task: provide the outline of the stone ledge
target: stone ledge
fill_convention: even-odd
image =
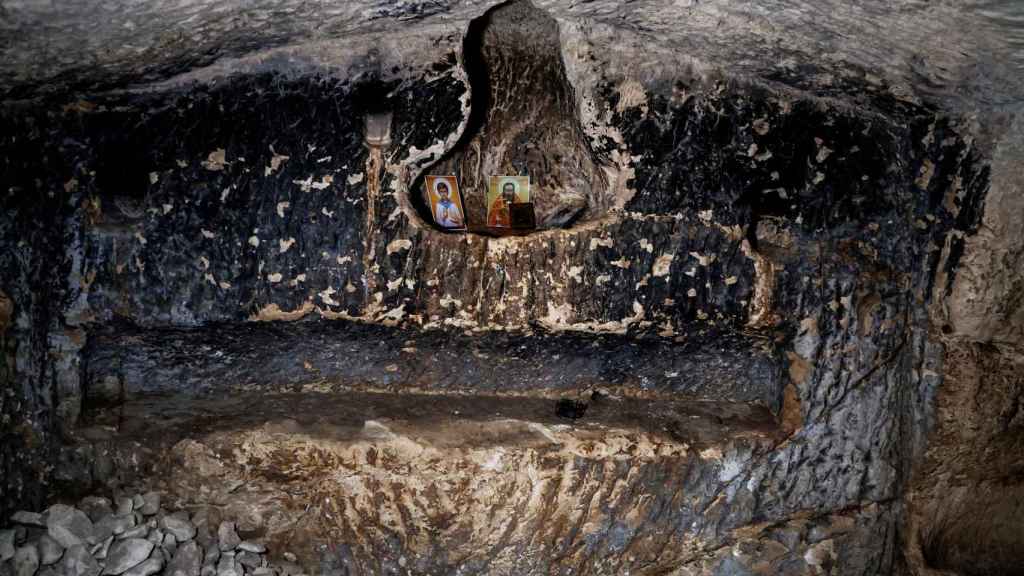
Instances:
[[[607,563],[593,574],[621,574],[639,567],[669,568],[702,556],[701,550],[717,548],[728,530],[729,485],[746,462],[770,451],[780,440],[773,415],[762,407],[735,403],[622,399],[592,399],[584,416],[575,422],[557,417],[555,399],[364,393],[254,393],[225,396],[153,395],[131,399],[124,406],[92,411],[90,426],[79,430],[80,449],[92,461],[114,460],[115,482],[164,493],[170,506],[184,509],[217,508],[224,517],[238,518],[239,529],[277,549],[292,549],[311,570],[337,556],[369,573],[383,573],[388,565],[406,561],[416,573],[447,573],[460,566],[472,573],[528,573],[591,562]],[[632,554],[616,553],[628,545]]]
[[[351,322],[325,321],[227,324],[191,329],[141,329],[117,324],[91,330],[86,351],[86,399],[92,403],[114,402],[141,394],[164,393],[212,394],[232,392],[316,390],[336,392],[353,390],[587,399],[594,391],[607,397],[708,400],[756,404],[778,413],[784,382],[783,363],[765,337],[732,333],[709,334],[698,342],[641,335],[628,336],[584,333],[516,332],[465,333],[446,330],[416,330]]]

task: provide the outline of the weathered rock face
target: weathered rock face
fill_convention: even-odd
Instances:
[[[951,341],[947,348],[946,381],[936,401],[935,431],[908,497],[911,514],[907,532],[915,543],[910,560],[920,566],[931,566],[964,574],[988,574],[1013,573],[1008,567],[1021,565],[1020,522],[1022,487],[1018,481],[1023,468],[1024,422],[1019,402],[1024,391],[1020,353],[995,346]]]
[[[474,106],[467,123],[465,134],[443,161],[428,168],[427,172],[458,175],[469,222],[481,226],[487,222],[487,189],[490,175],[528,175],[531,183],[530,201],[534,204],[538,228],[563,227],[583,220],[600,218],[612,205],[621,208],[625,198],[617,199],[584,136],[575,100],[563,64],[557,22],[528,2],[514,2],[493,9],[476,22],[466,37],[463,57],[473,83]]]
[[[883,65],[873,81],[860,51],[837,47],[849,60],[828,83],[803,66],[710,68],[680,52],[681,35],[651,41],[678,14],[715,15],[726,2],[665,8],[658,22],[605,11],[601,3],[483,6],[377,7],[378,44],[332,37],[363,19],[356,4],[320,14],[332,38],[306,45],[310,15],[282,15],[275,32],[228,39],[212,53],[240,56],[140,90],[87,94],[62,92],[1,107],[0,331],[2,519],[16,505],[126,484],[159,489],[179,506],[229,509],[243,531],[302,545],[302,562],[333,574],[462,573],[882,574],[937,569],[1008,575],[1018,565],[1020,476],[1018,343],[1021,240],[1009,214],[1020,202],[1018,118],[1009,107],[1003,127],[947,107],[949,99]],[[445,233],[429,225],[419,205],[423,173],[459,173],[472,218],[487,174],[529,172],[547,229],[516,239]],[[102,60],[99,73],[67,72],[65,88],[164,79],[198,47],[173,45],[164,56]],[[390,146],[364,146],[363,117],[376,110],[393,111]],[[21,66],[32,79],[4,83],[8,94],[36,97],[47,91],[33,65]],[[424,35],[409,34],[404,61],[384,20],[407,17]],[[930,55],[923,68],[970,60],[969,56]],[[244,56],[247,41],[281,47]],[[14,23],[42,9],[17,4]],[[697,18],[676,20],[682,30],[700,31]],[[198,29],[219,29],[219,22],[198,17]],[[992,534],[983,544],[966,537],[967,531]],[[701,54],[722,54],[721,39]]]
[[[307,387],[303,392],[255,393],[210,401],[128,403],[131,420],[123,420],[117,438],[98,443],[126,450],[133,439],[148,448],[131,450],[142,469],[136,473],[153,480],[177,502],[190,505],[202,500],[217,504],[226,516],[239,519],[239,529],[266,537],[272,549],[290,548],[308,565],[341,563],[354,573],[380,573],[404,564],[417,573],[444,573],[459,569],[476,573],[537,573],[581,567],[585,573],[610,574],[641,568],[674,569],[731,525],[732,506],[721,500],[719,485],[747,461],[771,448],[775,428],[772,420],[740,413],[723,404],[661,403],[658,408],[608,399],[591,402],[584,417],[572,425],[556,416],[552,401],[533,398],[470,397],[316,392]],[[683,523],[688,530],[665,530]]]
[[[1012,0],[992,0],[949,3],[873,0],[852,6],[841,0],[780,0],[754,5],[725,0],[616,3],[545,0],[534,3],[563,22],[622,30],[636,39],[615,45],[622,52],[631,51],[630,65],[637,68],[664,63],[652,46],[663,42],[692,62],[726,66],[735,74],[769,77],[816,93],[895,103],[938,99],[972,107],[980,102],[1013,103],[1021,95],[1020,4]],[[346,43],[355,36],[409,61],[434,38],[461,34],[468,22],[496,4],[445,0],[427,4],[355,2],[325,6],[290,0],[262,0],[238,12],[205,1],[177,4],[148,0],[125,5],[78,0],[69,5],[18,0],[6,3],[2,30],[7,40],[0,54],[0,84],[7,99],[72,90],[99,90],[161,80],[199,67],[241,62],[262,47],[301,65],[313,63],[342,70],[354,60]]]

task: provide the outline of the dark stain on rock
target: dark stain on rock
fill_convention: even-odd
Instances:
[[[555,412],[558,417],[571,420],[574,422],[584,417],[588,407],[587,403],[579,400],[567,399],[564,398],[557,401],[555,407]]]

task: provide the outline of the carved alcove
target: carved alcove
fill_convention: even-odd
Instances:
[[[576,223],[601,217],[612,203],[605,175],[581,128],[573,86],[567,77],[562,58],[558,22],[526,0],[519,0],[497,6],[472,22],[464,39],[464,62],[471,89],[470,113],[464,133],[451,149],[437,162],[427,167],[413,183],[409,192],[415,206],[426,222],[432,222],[428,201],[424,197],[423,176],[429,174],[456,175],[460,184],[470,231],[485,231],[487,185],[490,176],[517,175],[531,177],[531,198],[535,207],[537,229],[566,228]]]

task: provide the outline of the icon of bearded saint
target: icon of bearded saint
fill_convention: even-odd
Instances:
[[[434,193],[437,200],[434,212],[435,221],[441,226],[447,228],[463,228],[463,215],[458,205],[452,201],[449,185],[445,180],[438,180],[434,185]]]
[[[519,185],[512,179],[502,181],[500,194],[495,196],[488,209],[488,227],[509,227],[511,224],[510,211],[509,206],[514,203],[529,201],[520,197]]]

